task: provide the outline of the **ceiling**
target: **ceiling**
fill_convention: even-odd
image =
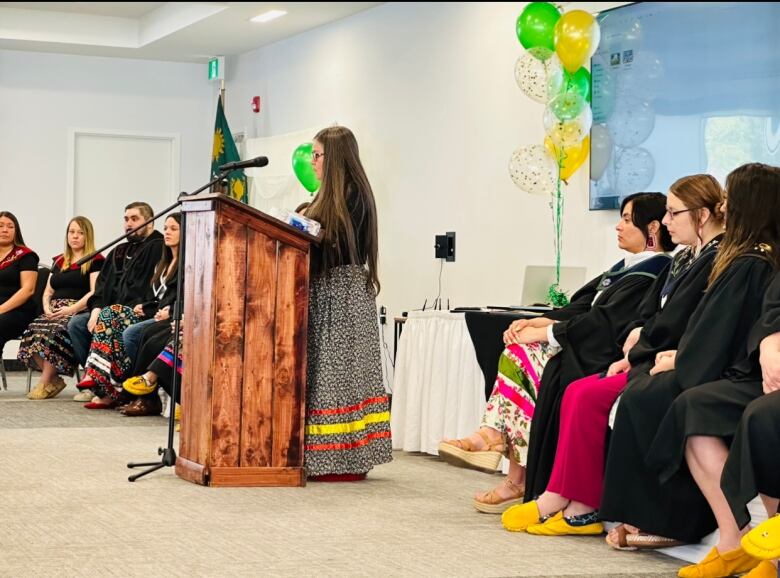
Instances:
[[[0,49],[17,50],[190,62],[204,62],[213,56],[226,56],[240,54],[335,21],[381,4],[381,2],[349,2],[329,3],[307,2],[119,2],[0,2]],[[264,24],[250,22],[250,18],[272,9],[285,10],[288,15]]]

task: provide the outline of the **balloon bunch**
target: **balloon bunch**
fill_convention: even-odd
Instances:
[[[590,148],[589,132],[592,125],[590,72],[583,66],[595,52],[600,39],[599,25],[591,14],[580,10],[575,10],[562,15],[557,7],[547,2],[533,2],[528,4],[517,19],[516,28],[517,36],[526,52],[518,58],[515,68],[516,81],[521,90],[532,99],[545,105],[543,120],[546,136],[543,145],[521,146],[513,152],[509,165],[510,177],[519,188],[531,194],[551,195],[555,233],[556,281],[549,291],[550,302],[559,307],[569,301],[559,287],[562,240],[562,223],[563,199],[561,187],[587,159]]]
[[[320,184],[315,171],[312,165],[312,143],[304,143],[296,148],[292,156],[292,162],[293,170],[296,176],[305,189],[313,196],[315,192],[319,189]]]

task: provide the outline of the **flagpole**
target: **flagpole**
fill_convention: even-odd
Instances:
[[[224,79],[220,79],[220,89],[219,94],[220,102],[222,106],[224,114],[225,106],[225,83]],[[221,180],[215,187],[216,191],[225,194],[225,190],[223,186]]]

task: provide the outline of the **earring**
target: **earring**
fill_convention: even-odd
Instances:
[[[648,249],[652,250],[656,248],[656,240],[654,235],[649,235],[647,240],[647,244],[646,244]]]

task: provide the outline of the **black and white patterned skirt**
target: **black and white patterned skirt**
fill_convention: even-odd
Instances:
[[[367,286],[368,274],[364,267],[352,265],[333,268],[326,275],[311,279],[309,308],[307,394],[305,448],[305,466],[309,477],[329,474],[367,473],[372,467],[392,460],[389,402],[383,383],[375,297],[373,289]]]

